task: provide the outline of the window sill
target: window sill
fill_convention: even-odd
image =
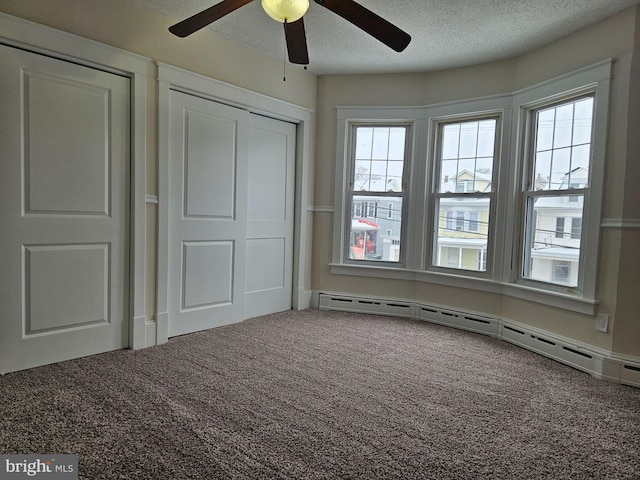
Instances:
[[[504,295],[588,315],[594,315],[597,304],[597,300],[579,297],[572,295],[538,289],[533,287],[501,282],[489,279],[467,277],[443,273],[384,266],[331,263],[330,270],[332,274],[398,280],[417,281]]]

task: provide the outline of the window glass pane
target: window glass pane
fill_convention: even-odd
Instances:
[[[550,109],[538,112],[537,127],[537,136],[536,151],[539,152],[549,150],[553,147],[553,135],[555,120],[555,109]]]
[[[447,268],[456,268],[465,270],[486,271],[486,257],[484,262],[478,262],[478,253],[487,250],[489,226],[490,199],[486,197],[475,198],[466,196],[462,198],[441,198],[436,209],[437,221],[436,236],[434,240],[434,265]],[[456,261],[452,261],[453,251],[457,252]]]
[[[397,192],[402,191],[402,183],[405,148],[406,127],[356,127],[356,156],[353,175],[353,191],[386,192],[390,191]]]
[[[386,187],[385,191],[402,192],[402,186],[403,162],[399,161],[390,161],[387,165],[387,180]]]
[[[455,191],[456,187],[456,182],[457,166],[458,162],[456,158],[455,160],[443,160],[441,163],[441,179],[439,187],[439,192],[451,192]]]
[[[577,228],[581,229],[584,195],[533,196],[529,199],[528,212],[528,223],[526,231],[526,245],[524,255],[524,269],[523,274],[525,278],[552,283],[559,283],[573,287],[577,286],[577,277],[581,242],[580,235],[577,235]],[[558,281],[559,276],[554,273],[554,261],[569,262],[569,275],[566,280]],[[573,228],[573,221],[577,221],[575,234]]]
[[[403,160],[405,151],[405,142],[406,128],[390,128],[389,141],[389,149],[388,160]]]
[[[476,162],[476,167],[474,191],[482,192],[486,192],[491,191],[492,181],[493,157],[488,157],[484,158],[478,158]]]
[[[371,162],[369,161],[362,161],[358,160],[355,162],[354,183],[354,190],[357,191],[365,190],[368,191],[369,189]]]
[[[581,235],[582,225],[582,218],[572,218],[571,225],[571,233],[570,235],[571,239],[580,239]]]
[[[489,120],[484,120],[479,122],[478,142],[477,153],[478,157],[493,157],[495,144],[495,134],[496,122],[494,118]]]
[[[589,144],[577,146],[572,148],[572,156],[571,160],[572,172],[572,180],[579,177],[583,179],[583,184],[586,185],[588,180],[590,153],[591,149]]]
[[[593,104],[593,98],[590,97],[582,100],[575,103],[574,121],[573,140],[573,145],[577,145],[591,142],[592,128]]]
[[[386,160],[388,158],[389,144],[389,128],[374,128],[373,137],[372,159],[382,159]]]
[[[568,187],[568,181],[570,173],[570,168],[571,160],[570,158],[571,148],[563,148],[552,151],[552,161],[551,180],[550,189],[554,190],[567,189]]]
[[[442,149],[442,159],[458,159],[458,150],[460,130],[460,124],[450,124],[444,126],[443,132]]]
[[[560,148],[570,146],[572,143],[573,119],[573,103],[557,107],[556,108],[556,113],[554,135],[553,148]]]
[[[461,158],[476,158],[478,129],[479,127],[478,122],[466,122],[461,124],[459,156]]]
[[[535,165],[534,190],[549,190],[550,188],[549,184],[551,168],[551,151],[545,151],[536,153]]]
[[[373,128],[367,127],[360,127],[357,129],[356,144],[356,150],[355,155],[356,159],[371,159],[372,153],[372,148]]]
[[[494,158],[487,155],[492,155],[494,151],[496,122],[495,118],[479,121],[470,121],[452,124],[447,124],[442,127],[442,156],[439,160],[440,181],[438,187],[438,192],[490,192],[492,188],[493,163]]]
[[[398,262],[400,258],[401,230],[402,222],[402,197],[353,195],[353,205],[362,205],[360,212],[356,209],[351,209],[356,213],[362,213],[360,216],[354,214],[350,220],[349,231],[349,258],[356,260]]]
[[[372,180],[380,180],[383,182],[387,172],[387,161],[382,161],[375,160],[371,162],[371,168]],[[372,188],[372,190],[379,190],[376,188]]]
[[[475,158],[469,159],[460,159],[458,163],[458,180],[468,180],[473,182],[475,173]]]
[[[593,97],[588,97],[541,110],[537,112],[537,124],[535,143],[535,159],[533,185],[533,190],[561,190],[571,188],[585,188],[588,184],[591,144],[593,112]],[[583,179],[581,187],[574,187],[578,182],[572,178],[578,176]]]
[[[562,261],[554,260],[552,266],[552,280],[554,283],[565,284],[569,283],[571,268],[571,263],[567,261]]]

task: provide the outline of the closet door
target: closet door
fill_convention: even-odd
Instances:
[[[7,372],[126,347],[128,343],[129,205],[129,120],[130,116],[129,79],[113,74],[0,45],[0,125],[0,149],[2,153],[0,183],[0,285],[0,372]]]
[[[169,176],[168,291],[169,337],[240,321],[254,316],[291,309],[292,282],[295,125],[251,114],[246,111],[172,89],[170,93],[169,118]]]
[[[244,313],[244,293],[247,201],[247,122],[249,114],[242,110],[176,91],[170,92],[169,182],[169,235],[168,286],[169,336],[175,336],[242,320]]]
[[[248,188],[245,311],[246,318],[287,310],[291,308],[292,301],[294,185],[295,147],[295,125],[278,120],[252,115],[250,121],[248,159]]]

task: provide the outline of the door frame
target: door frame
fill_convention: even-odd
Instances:
[[[307,275],[311,252],[311,245],[309,199],[312,178],[310,150],[310,139],[312,128],[312,110],[163,63],[156,61],[158,70],[158,148],[159,160],[158,173],[159,187],[158,223],[157,318],[157,334],[158,344],[166,342],[168,338],[168,276],[169,174],[169,111],[170,91],[175,90],[246,110],[253,113],[296,124],[295,186],[294,209],[293,275],[292,307],[299,310],[309,308],[311,304],[311,291],[308,287]]]
[[[148,339],[145,311],[146,231],[146,117],[147,73],[151,65],[150,59],[127,51],[0,12],[0,43],[5,45],[127,77],[130,81],[130,111],[131,119],[130,150],[129,273],[129,348],[138,349],[156,343],[155,339]]]

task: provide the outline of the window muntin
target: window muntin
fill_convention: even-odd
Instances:
[[[351,212],[347,229],[347,259],[351,261],[401,262],[401,252],[405,198],[405,161],[409,127],[405,125],[354,125],[351,132],[353,145],[352,151],[350,188],[348,190]]]
[[[522,278],[533,281],[579,288],[579,271],[583,262],[581,254],[583,218],[587,215],[584,206],[589,187],[592,144],[593,116],[595,96],[590,94],[530,111],[532,134],[530,179],[527,183],[528,187],[524,192],[524,240]]]
[[[493,117],[443,123],[437,124],[437,142],[434,163],[434,222],[434,232],[432,242],[432,266],[450,269],[487,272],[486,258],[489,243],[490,221],[494,191],[494,173],[496,161],[498,117]],[[457,262],[452,261],[452,252],[457,252]]]

